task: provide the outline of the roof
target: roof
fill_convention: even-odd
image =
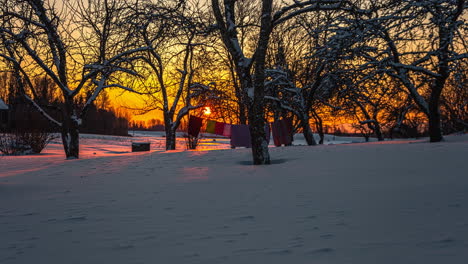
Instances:
[[[8,110],[9,108],[8,107],[2,99],[0,99],[0,110]]]

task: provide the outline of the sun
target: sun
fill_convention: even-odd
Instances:
[[[206,106],[208,107],[205,107],[203,111],[204,115],[210,115],[211,114],[211,110],[210,107]]]

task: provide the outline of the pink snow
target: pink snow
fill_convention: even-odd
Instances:
[[[148,152],[130,153],[131,140],[147,140],[155,146],[165,138],[141,135],[133,139],[91,135],[82,135],[82,159],[65,161],[59,142],[53,143],[40,155],[10,157],[0,156],[0,263],[232,263],[465,263],[468,258],[468,161],[468,135],[446,136],[446,142],[428,143],[427,139],[316,146],[271,147],[272,166],[252,166],[250,149],[230,149],[227,140],[206,138],[210,151],[180,151],[168,152],[155,148]],[[353,139],[329,138],[328,143],[354,141]]]

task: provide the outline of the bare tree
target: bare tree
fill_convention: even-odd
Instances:
[[[308,145],[316,145],[310,126],[311,116],[316,122],[317,130],[321,132],[321,142],[323,142],[323,135],[322,120],[318,113],[318,108],[329,99],[331,92],[334,88],[333,79],[333,70],[337,63],[336,59],[325,55],[321,50],[330,32],[329,26],[338,12],[333,11],[329,12],[320,12],[302,15],[289,20],[276,27],[273,36],[271,52],[276,61],[274,70],[267,70],[268,78],[266,85],[268,92],[267,99],[274,100],[277,107],[294,113]]]
[[[459,62],[450,78],[447,81],[447,88],[443,92],[441,96],[441,104],[442,126],[443,132],[448,133],[463,131],[468,131],[468,60]]]
[[[458,60],[466,60],[468,55],[464,41],[466,26],[466,20],[463,15],[467,9],[467,2],[463,0],[441,0],[415,1],[401,0],[399,1],[386,1],[379,4],[375,3],[365,12],[361,13],[353,23],[359,31],[375,40],[374,45],[375,50],[364,54],[371,64],[378,64],[380,69],[386,69],[386,73],[400,82],[407,90],[416,104],[427,117],[429,122],[429,134],[431,142],[442,141],[440,106],[440,98],[448,80],[451,75]],[[381,49],[381,45],[385,45],[386,49]]]
[[[176,131],[179,127],[182,120],[191,111],[205,106],[207,100],[214,98],[213,85],[196,81],[196,73],[202,62],[202,56],[200,47],[204,45],[200,37],[206,35],[209,29],[200,21],[198,14],[194,11],[194,6],[186,5],[179,1],[162,1],[158,3],[147,1],[135,6],[136,16],[133,20],[139,24],[138,33],[144,45],[151,48],[144,55],[144,60],[146,65],[148,80],[145,84],[147,97],[147,105],[140,112],[146,112],[159,109],[163,114],[166,138],[166,150],[172,150],[176,149]],[[197,3],[191,3],[198,7]],[[154,80],[150,77],[155,76]]]
[[[138,53],[149,49],[146,47],[136,47],[127,40],[132,31],[124,28],[125,24],[126,8],[117,0],[101,0],[78,1],[78,9],[71,10],[65,5],[60,7],[52,1],[34,0],[1,0],[0,34],[1,46],[0,57],[7,63],[14,74],[23,95],[50,123],[60,129],[66,158],[79,158],[79,128],[86,110],[103,90],[114,87],[128,90],[132,89],[119,83],[115,77],[120,74],[131,75],[138,75],[133,68],[136,61],[140,59]],[[60,118],[53,117],[42,107],[37,102],[38,97],[35,87],[31,79],[37,72],[44,73],[53,80],[60,94],[63,105]],[[77,99],[85,89],[90,90],[91,95],[82,107],[77,103]]]
[[[213,11],[221,37],[231,57],[240,85],[248,111],[248,115],[252,144],[252,148],[253,164],[270,164],[270,157],[264,129],[265,121],[265,105],[264,101],[265,91],[265,61],[271,33],[274,27],[300,14],[313,11],[338,9],[345,5],[345,1],[296,1],[289,5],[285,5],[277,11],[273,13],[273,0],[261,0],[261,10],[258,20],[258,30],[255,37],[256,43],[249,44],[253,47],[252,57],[248,57],[240,44],[239,37],[239,27],[236,9],[235,0],[224,0],[222,10],[219,0],[211,0]]]
[[[279,111],[285,111],[290,112],[296,116],[299,121],[299,124],[302,129],[304,137],[308,145],[316,145],[316,142],[313,136],[309,121],[310,119],[309,113],[311,108],[309,106],[306,92],[308,88],[299,88],[294,84],[288,75],[289,74],[279,67],[279,69],[269,70],[266,71],[269,79],[265,84],[266,94],[265,98],[272,101],[273,103]],[[279,114],[275,114],[275,119],[279,118]]]

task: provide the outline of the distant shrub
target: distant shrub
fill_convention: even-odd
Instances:
[[[48,132],[40,131],[32,131],[28,132],[20,131],[13,131],[8,133],[0,133],[0,152],[6,155],[15,155],[36,154],[40,153],[47,145],[51,141],[57,137]]]
[[[190,135],[186,133],[184,136],[186,143],[187,149],[196,149],[199,144],[201,138],[200,136],[196,137]]]
[[[42,131],[33,131],[31,132],[26,132],[22,134],[23,140],[26,145],[30,146],[33,153],[41,153],[44,148],[53,140],[57,138],[54,134]]]
[[[32,153],[31,148],[23,142],[23,139],[18,134],[14,133],[4,133],[0,134],[0,152],[4,154],[5,155],[18,155]]]

